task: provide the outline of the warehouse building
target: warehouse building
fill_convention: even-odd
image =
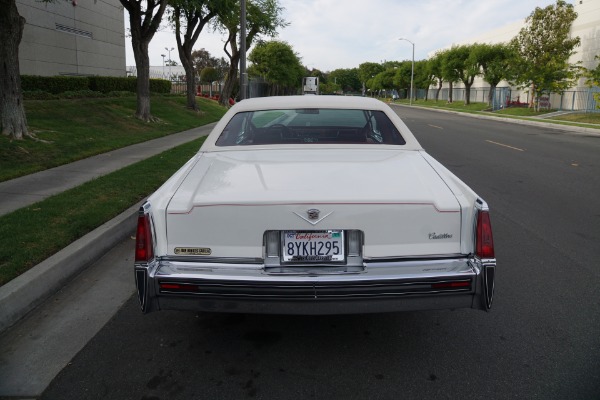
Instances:
[[[95,75],[106,76],[126,76],[124,12],[119,0],[75,0],[69,1],[59,0],[54,3],[46,3],[34,0],[16,0],[19,12],[26,20],[22,39],[19,49],[19,61],[21,74],[48,76],[62,75],[83,76]]]

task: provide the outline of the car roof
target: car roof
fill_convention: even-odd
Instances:
[[[276,96],[246,99],[235,104],[220,120],[209,135],[200,150],[205,152],[222,151],[246,151],[255,149],[262,146],[215,146],[216,142],[221,133],[235,114],[242,112],[262,111],[284,109],[321,108],[371,110],[384,112],[398,129],[406,142],[404,145],[392,145],[382,146],[382,148],[401,148],[405,150],[422,150],[422,148],[412,133],[395,111],[391,109],[389,105],[379,100],[373,98],[357,96],[311,95],[301,95],[297,96]],[[267,145],[269,149],[286,148],[306,148],[308,145],[287,145]],[[337,147],[351,147],[362,146],[358,144],[350,144],[348,145],[313,145],[313,147],[322,147],[326,148]],[[361,145],[372,149],[372,145]]]
[[[273,109],[298,108],[329,108],[383,110],[387,106],[382,102],[373,98],[356,96],[303,95],[297,96],[277,96],[247,99],[239,102],[232,107],[232,111],[238,112],[247,111],[253,111]]]

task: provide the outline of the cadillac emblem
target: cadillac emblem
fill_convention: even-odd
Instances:
[[[308,219],[311,220],[318,220],[319,218],[320,210],[316,209],[311,209],[307,210]]]
[[[296,212],[292,212],[299,217],[312,225],[315,225],[326,218],[334,212],[332,211],[324,215],[322,215],[320,210],[318,209],[310,209],[306,210],[306,217],[302,214]]]

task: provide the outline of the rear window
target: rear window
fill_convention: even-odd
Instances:
[[[281,109],[238,113],[230,121],[216,142],[217,146],[269,145],[274,144],[369,144],[402,145],[406,143],[400,133],[384,112],[367,110],[331,109]]]

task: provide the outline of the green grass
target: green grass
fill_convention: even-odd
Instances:
[[[595,113],[584,113],[568,114],[551,118],[554,120],[574,122],[578,123],[591,124],[600,124],[600,111]]]
[[[155,190],[196,153],[205,138],[200,138],[92,181],[32,205],[0,217],[0,286],[8,282],[84,235],[111,219],[143,199]]]
[[[447,103],[446,101],[424,100],[413,101],[413,105],[425,107],[445,109],[463,112],[490,115],[501,117],[527,119],[533,118],[556,111],[558,110],[547,110],[535,111],[532,109],[524,107],[512,107],[492,112],[486,103],[472,103],[466,106],[463,101],[456,101],[452,103]],[[577,113],[536,120],[551,123],[574,126],[580,126],[600,129],[600,113]],[[404,99],[402,100],[396,100],[395,103],[408,105],[409,101]]]
[[[524,117],[534,117],[550,113],[556,110],[544,110],[537,112],[533,109],[524,107],[511,107],[504,109],[498,110],[494,112],[494,115],[506,115]]]
[[[468,112],[478,112],[483,111],[489,109],[489,106],[485,103],[478,103],[474,102],[468,105],[464,105],[464,101],[454,101],[453,103],[449,103],[446,101],[424,100],[413,100],[412,104],[418,106],[422,106],[427,107],[448,109],[457,111]],[[410,104],[409,100],[404,99],[402,100],[396,100],[395,103],[402,104]]]
[[[4,136],[0,136],[0,182],[127,146],[185,130],[219,120],[226,110],[214,101],[201,98],[197,99],[201,112],[195,112],[186,108],[185,96],[153,95],[151,99],[151,113],[161,121],[154,123],[146,123],[135,118],[136,96],[112,98],[65,100],[29,100],[24,102],[30,130],[47,143],[30,139],[16,141]]]

